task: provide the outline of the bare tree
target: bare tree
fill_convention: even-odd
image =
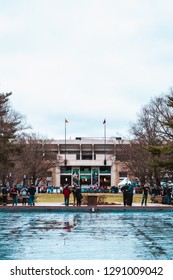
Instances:
[[[167,118],[163,119],[162,125],[165,132],[165,137],[163,137],[164,140],[161,145],[153,145],[148,147],[149,152],[153,155],[153,154],[158,155],[158,156],[153,164],[163,168],[164,168],[165,172],[163,173],[171,173],[172,170],[173,172],[173,159],[172,161],[173,155],[173,92],[171,89],[170,95],[168,95],[166,100],[167,102],[167,108],[169,109],[169,113],[167,116]],[[172,172],[171,176],[171,178],[173,174]]]
[[[143,185],[147,179],[152,178],[152,171],[149,167],[150,157],[151,157],[149,153],[146,149],[143,140],[137,139],[139,140],[129,140],[129,143],[125,145],[123,141],[119,141],[119,143],[116,148],[116,160],[122,162],[126,167],[128,171],[128,175],[132,178],[138,178]]]
[[[134,148],[136,150],[138,146],[142,146],[140,150],[144,151],[144,153],[136,153],[133,151],[131,159],[131,164],[134,170],[140,166],[136,165],[134,159],[136,154],[140,162],[140,165],[143,163],[143,169],[150,181],[155,177],[156,183],[159,183],[163,173],[163,166],[159,165],[159,161],[161,160],[162,155],[160,151],[157,147],[163,146],[166,143],[170,141],[173,135],[173,131],[170,127],[165,125],[165,123],[169,122],[171,115],[171,111],[168,105],[168,99],[167,95],[163,96],[162,96],[151,99],[151,102],[147,105],[143,106],[140,113],[138,114],[136,123],[131,124],[131,134],[138,143]],[[144,154],[143,161],[141,157]]]
[[[39,182],[39,180],[43,180],[47,176],[47,172],[56,167],[56,166],[61,164],[62,162],[61,158],[58,158],[57,153],[57,151],[51,149],[52,143],[52,141],[39,136],[33,133],[34,134],[27,135],[23,135],[23,137],[19,140],[17,145],[18,145],[21,151],[20,156],[16,160],[17,164],[15,170],[16,176],[16,180],[20,181],[23,179],[24,175],[31,181],[35,184]]]
[[[168,121],[169,121],[171,112],[167,104],[167,96],[162,96],[151,99],[150,103],[149,104],[142,107],[141,111],[137,116],[137,120],[135,123],[131,124],[131,132],[134,138],[137,139],[143,140],[147,145],[160,144],[161,144],[169,139],[173,136],[172,131],[170,128],[165,126],[164,123]]]

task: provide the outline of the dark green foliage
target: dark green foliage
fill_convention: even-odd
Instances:
[[[15,142],[17,138],[17,132],[21,129],[20,125],[22,122],[22,116],[18,114],[11,109],[9,101],[9,96],[13,93],[0,93],[0,176],[4,184],[6,178],[11,171],[11,170],[14,166],[14,162],[13,157],[18,151]]]
[[[170,96],[167,96],[167,105],[169,109],[170,115],[169,113],[169,118],[165,121],[163,122],[163,126],[168,127],[169,131],[169,137],[165,138],[162,144],[163,145],[148,146],[147,149],[153,156],[157,156],[153,162],[153,166],[157,166],[165,169],[165,171],[172,171],[173,169],[173,95],[172,90]],[[166,142],[165,140],[166,138]]]

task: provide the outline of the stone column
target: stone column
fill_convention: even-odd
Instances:
[[[116,160],[114,156],[112,159],[111,174],[111,186],[116,186]]]

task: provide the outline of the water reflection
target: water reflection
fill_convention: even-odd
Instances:
[[[42,213],[31,212],[33,213],[0,213],[0,226],[1,230],[0,241],[0,260],[11,259],[121,259],[173,259],[172,245],[173,239],[173,212],[153,212],[147,213],[143,212],[137,213],[136,212],[126,213]]]

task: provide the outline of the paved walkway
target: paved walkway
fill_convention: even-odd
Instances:
[[[64,203],[48,202],[40,202],[36,203],[36,206],[65,206]],[[161,204],[157,203],[148,203],[147,206],[151,206],[155,207],[158,206],[162,207],[160,206],[165,206],[170,207],[170,205]],[[100,206],[117,207],[121,207],[124,205],[122,204],[111,204],[113,205],[109,204],[111,205],[97,205]],[[133,203],[132,207],[133,206],[140,206],[142,205],[139,203]],[[80,207],[84,207],[88,205],[83,205]],[[70,207],[74,205],[72,204],[69,205]],[[146,206],[141,206],[143,207],[144,207]]]
[[[169,205],[157,203],[147,203],[147,206],[143,206],[142,207],[140,203],[133,203],[132,206],[124,206],[123,203],[98,205],[97,206],[93,205],[91,205],[73,206],[73,204],[70,204],[69,207],[65,206],[63,202],[36,202],[35,206],[27,206],[29,205],[24,206],[20,203],[19,202],[17,206],[12,206],[12,204],[7,204],[9,205],[5,206],[0,205],[0,210],[1,212],[8,211],[8,212],[19,211],[25,212],[26,211],[64,211],[71,212],[69,211],[84,212],[98,212],[111,211],[115,212],[124,211],[158,211],[162,210],[167,211],[173,211],[173,205]]]
[[[36,201],[35,206],[46,206],[44,207],[49,206],[65,206],[63,202],[59,203],[60,202],[37,202]],[[118,207],[122,207],[123,205],[122,203],[119,203],[115,204],[109,204],[97,205],[97,206]],[[170,207],[170,205],[161,204],[157,203],[147,203],[147,206],[153,207],[164,206]],[[136,206],[147,207],[145,206],[141,206],[141,204],[139,203],[133,203],[132,206]],[[17,206],[21,206],[23,207],[22,203],[18,203]],[[75,205],[71,204],[68,206],[71,207]],[[83,205],[80,207],[85,207],[88,205]],[[7,206],[12,206],[12,204],[8,204]],[[2,206],[1,204],[0,206]],[[26,206],[28,206],[27,204]]]
[[[141,204],[139,203],[134,203],[133,202],[132,207],[128,206],[124,206],[122,203],[118,203],[116,204],[112,204],[96,205],[98,206],[92,205],[83,205],[79,207],[77,207],[72,204],[69,205],[70,208],[86,208],[90,207],[90,208],[94,207],[103,208],[132,208],[134,207],[146,209],[144,208],[159,208],[173,208],[173,205],[169,205],[156,203],[147,203],[147,206],[141,206]],[[36,202],[35,206],[34,208],[38,207],[43,208],[43,207],[48,208],[66,208],[63,202],[59,203],[60,202]],[[27,208],[32,206],[25,205],[27,206],[23,206],[21,203],[18,203],[17,207],[21,207],[23,208],[27,207]],[[6,207],[12,207],[12,204],[8,204]],[[3,205],[0,205],[0,207],[4,207]],[[15,205],[14,208],[16,207]]]

